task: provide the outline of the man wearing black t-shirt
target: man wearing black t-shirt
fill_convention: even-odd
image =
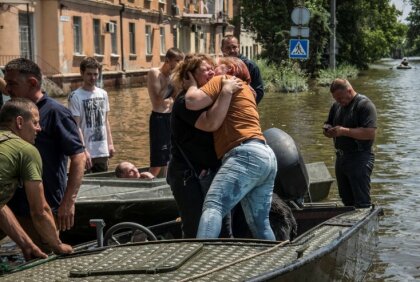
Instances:
[[[326,137],[333,138],[336,152],[336,162],[335,166],[337,182],[340,196],[343,202],[347,206],[354,206],[358,208],[365,208],[371,206],[370,191],[370,177],[373,169],[374,161],[374,155],[372,151],[372,146],[376,133],[376,110],[374,105],[370,99],[363,95],[357,93],[348,81],[343,79],[335,79],[330,86],[330,91],[336,102],[331,107],[328,118],[323,127],[323,132]]]

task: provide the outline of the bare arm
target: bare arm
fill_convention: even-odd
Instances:
[[[84,173],[84,169],[86,161],[85,153],[82,152],[74,155],[70,156],[70,164],[67,183],[66,189],[62,200],[58,209],[58,229],[62,231],[68,230],[72,228],[74,224],[75,207],[75,203],[77,196],[82,180]]]
[[[60,241],[52,213],[50,208],[48,204],[45,199],[43,186],[41,181],[24,181],[25,190],[29,204],[31,217],[34,225],[37,231],[40,235],[56,253],[71,253],[73,250],[71,246],[64,244]]]
[[[231,99],[233,94],[242,88],[242,81],[239,79],[233,77],[229,79],[223,79],[223,85],[222,90],[216,101],[208,111],[204,111],[197,120],[195,124],[195,127],[201,130],[211,132],[216,131],[222,124],[225,119],[227,113],[230,105]]]
[[[210,97],[197,87],[197,84],[195,80],[193,75],[189,72],[188,73],[189,78],[188,80],[184,80],[184,84],[187,85],[188,88],[187,92],[185,96],[186,108],[190,110],[200,110],[204,108],[205,108],[213,103],[213,101]]]
[[[114,156],[115,150],[113,143],[113,141],[111,129],[108,117],[108,113],[106,113],[106,122],[107,140],[109,153],[109,157],[112,158]]]
[[[40,250],[33,242],[23,229],[19,223],[11,210],[7,206],[3,206],[0,210],[0,226],[1,230],[13,240],[21,249],[26,260],[31,259],[35,257],[43,258],[47,258],[47,255]]]

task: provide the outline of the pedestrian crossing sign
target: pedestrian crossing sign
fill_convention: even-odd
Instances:
[[[309,40],[307,39],[290,39],[289,44],[289,58],[294,59],[308,59],[309,55]]]

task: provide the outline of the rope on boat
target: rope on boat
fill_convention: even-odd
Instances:
[[[268,249],[249,256],[243,258],[227,264],[221,266],[203,273],[195,275],[191,277],[180,280],[177,282],[185,282],[190,281],[206,276],[210,274],[218,271],[236,264],[256,257],[270,252],[275,250],[278,248],[290,243],[290,241],[286,240]]]

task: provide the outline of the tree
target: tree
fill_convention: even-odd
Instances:
[[[414,55],[419,55],[420,53],[420,0],[410,0],[412,8],[407,18],[408,22],[409,22],[408,26],[407,37],[407,45],[410,49],[410,53]]]
[[[308,72],[313,73],[327,65],[328,44],[331,31],[329,27],[330,16],[329,12],[330,6],[330,0],[309,0],[303,1],[281,0],[242,0],[242,21],[245,28],[257,33],[257,39],[263,46],[265,50],[262,56],[270,62],[280,63],[288,58],[288,44],[290,37],[290,28],[292,24],[290,16],[294,7],[301,2],[310,10],[311,16],[309,24],[310,30],[310,58],[306,61],[300,63]],[[403,24],[399,23],[397,18],[400,13],[394,6],[390,4],[390,0],[341,0],[337,2],[336,14],[337,22],[336,35],[339,48],[337,59],[338,63],[347,63],[355,65],[360,68],[365,68],[371,62],[385,56],[389,56],[391,51],[401,40],[401,33],[403,29]],[[419,4],[420,0],[412,0]]]
[[[397,19],[400,12],[387,0],[368,1],[366,0],[341,0],[337,8],[337,17],[338,21],[337,30],[337,38],[339,47],[339,52],[337,59],[339,63],[345,62],[355,65],[360,68],[367,68],[368,64],[381,58],[389,56],[393,47],[398,43],[400,36],[403,24],[399,23]]]
[[[261,55],[270,62],[279,64],[283,61],[288,59],[288,53],[290,34],[290,29],[293,24],[291,20],[291,13],[295,5],[294,1],[270,0],[255,1],[253,0],[241,0],[242,10],[242,20],[245,28],[257,34],[257,40],[263,44],[265,52]],[[321,60],[325,51],[325,47],[328,41],[330,31],[328,25],[329,13],[324,7],[327,0],[312,0],[306,2],[306,7],[311,11],[311,19],[309,24],[310,32],[310,42],[309,49],[310,56],[309,60],[302,62],[302,67],[307,69],[311,73],[317,69],[321,64]]]

